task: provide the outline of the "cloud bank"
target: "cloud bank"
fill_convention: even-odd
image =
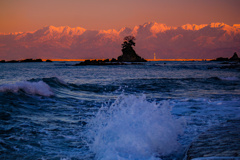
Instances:
[[[136,42],[135,51],[141,56],[147,59],[152,59],[155,52],[158,59],[196,58],[197,59],[204,59],[220,57],[230,57],[235,52],[240,52],[240,23],[232,26],[222,23],[200,24],[202,25],[188,24],[178,27],[174,27],[159,23],[153,22],[149,22],[142,25],[136,26],[133,28],[123,28],[119,30],[112,29],[110,30],[88,30],[80,27],[72,28],[65,26],[60,27],[48,26],[32,32],[4,33],[0,33],[0,59],[10,60],[13,59],[38,58],[49,59],[79,59],[102,58],[116,58],[123,53],[121,53],[121,44],[125,36],[132,35],[136,37]]]

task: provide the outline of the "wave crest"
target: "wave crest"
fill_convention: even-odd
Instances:
[[[34,95],[47,96],[45,97],[53,96],[54,94],[51,90],[51,88],[44,82],[43,81],[35,82],[21,81],[23,82],[18,82],[14,84],[5,84],[0,86],[0,92],[6,92],[19,93],[17,92],[22,91],[28,94]]]
[[[99,110],[95,117],[91,119],[87,127],[87,132],[85,136],[87,136],[89,146],[91,151],[93,151],[96,155],[96,159],[158,159],[157,156],[165,156],[177,150],[179,146],[177,139],[179,135],[183,133],[184,119],[175,119],[172,115],[170,106],[166,100],[159,104],[155,102],[148,102],[145,96],[138,97],[131,95],[128,96],[120,96],[112,105],[103,107]]]

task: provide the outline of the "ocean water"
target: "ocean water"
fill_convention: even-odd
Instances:
[[[64,160],[147,160],[170,159],[183,159],[185,153],[191,143],[200,134],[213,126],[218,125],[232,119],[240,119],[240,67],[225,67],[232,64],[222,64],[218,62],[149,62],[139,65],[93,66],[72,66],[77,62],[60,62],[44,63],[0,63],[0,159],[17,159]]]

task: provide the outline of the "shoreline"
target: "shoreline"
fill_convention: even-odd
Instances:
[[[101,61],[110,60],[111,62],[111,59],[31,59],[32,61],[33,62],[37,60],[41,60],[43,62],[49,61],[49,60],[53,62],[83,62],[87,60],[94,61],[94,60],[97,61]],[[215,59],[146,59],[148,63],[149,62],[158,62],[167,61],[165,62],[170,61],[187,61],[185,62],[190,61],[188,62],[193,61],[219,61]],[[9,63],[16,62],[28,62],[24,60],[29,60],[27,59],[22,59],[20,60],[0,60],[0,63],[4,63],[4,62],[8,63],[11,62]]]
[[[154,61],[210,61],[214,59],[146,59],[146,60],[151,62]],[[103,60],[103,61],[107,59],[49,59],[52,61],[79,61],[79,62],[87,60]],[[42,59],[44,61],[48,59]]]

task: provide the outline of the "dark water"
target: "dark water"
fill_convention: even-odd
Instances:
[[[213,126],[223,123],[228,120],[240,118],[240,67],[227,67],[231,64],[221,64],[217,62],[165,62],[148,62],[143,65],[101,66],[71,66],[75,62],[54,62],[47,63],[0,64],[0,159],[59,159],[64,160],[73,159],[97,159],[122,160],[129,159],[133,160],[158,159],[182,159],[187,148],[198,135]]]

